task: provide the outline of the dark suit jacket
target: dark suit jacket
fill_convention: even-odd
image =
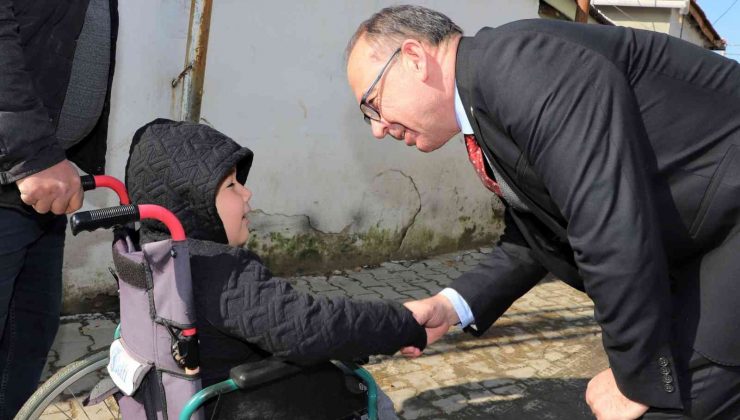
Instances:
[[[681,408],[681,401],[673,370],[674,350],[680,341],[695,348],[715,362],[740,366],[740,92],[740,64],[667,35],[624,28],[535,20],[482,29],[474,38],[463,38],[458,48],[456,78],[459,93],[478,140],[492,164],[532,211],[522,212],[507,206],[505,233],[487,261],[452,284],[471,306],[478,334],[484,331],[519,297],[534,286],[549,271],[588,294],[595,303],[595,317],[602,329],[604,346],[620,390],[629,398],[656,407]]]

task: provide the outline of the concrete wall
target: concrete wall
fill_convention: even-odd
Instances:
[[[709,47],[709,42],[702,32],[697,23],[690,15],[682,15],[679,13],[679,9],[671,9],[671,22],[669,34],[673,36],[678,37],[699,46],[707,48]]]
[[[707,47],[707,41],[694,20],[688,15],[685,16],[680,14],[680,9],[674,8],[632,7],[620,6],[621,7],[603,6],[598,6],[601,11],[609,18],[617,24],[623,26],[666,33],[672,36],[680,38],[699,46]]]
[[[670,28],[671,14],[672,9],[666,8],[634,7],[621,6],[617,7],[607,6],[597,6],[603,13],[616,24],[620,26],[632,27],[633,28],[668,33]]]
[[[500,203],[482,186],[468,162],[462,141],[458,137],[436,153],[424,155],[393,140],[378,141],[369,134],[346,82],[343,52],[347,41],[358,24],[382,7],[395,3],[390,1],[247,2],[236,0],[218,0],[214,5],[207,66],[202,116],[205,121],[256,152],[255,164],[247,184],[254,190],[251,246],[278,271],[293,272],[370,264],[388,259],[419,256],[492,241],[500,231]],[[170,82],[183,68],[190,0],[156,1],[128,0],[120,3],[120,31],[113,94],[107,172],[122,179],[131,136],[139,126],[158,116],[179,118],[179,90],[171,87]],[[109,234],[101,232],[68,238],[65,259],[65,312],[105,307],[114,297],[113,281],[107,269],[110,264]],[[538,1],[471,0],[451,2],[438,0],[418,2],[446,13],[471,35],[483,26],[494,26],[516,19],[537,17]],[[109,192],[92,192],[86,196],[86,209],[117,204]]]

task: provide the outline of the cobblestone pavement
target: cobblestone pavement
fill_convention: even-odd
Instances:
[[[476,338],[457,328],[427,349],[422,357],[410,360],[400,356],[372,358],[366,367],[392,399],[401,419],[571,419],[592,418],[583,398],[588,379],[608,366],[602,347],[599,329],[593,320],[593,306],[586,296],[557,281],[544,281],[513,305],[501,319],[482,337]],[[491,249],[482,249],[448,254],[421,261],[398,261],[385,263],[378,267],[335,272],[328,276],[297,277],[289,279],[297,288],[325,295],[338,295],[372,299],[383,298],[403,301],[427,297],[436,293],[462,273],[476,265]],[[116,313],[65,316],[49,358],[44,378],[81,356],[109,345],[116,325]],[[60,412],[43,418],[70,418]],[[62,407],[60,411],[73,412]]]

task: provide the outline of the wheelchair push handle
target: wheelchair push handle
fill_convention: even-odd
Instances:
[[[129,205],[112,207],[87,211],[77,212],[70,217],[70,227],[74,236],[83,231],[93,231],[102,228],[107,229],[146,219],[152,219],[157,220],[165,224],[168,229],[173,240],[178,241],[182,241],[186,239],[184,230],[181,224],[175,215],[165,208],[157,205],[145,204],[139,205]]]
[[[101,228],[106,229],[136,221],[138,221],[140,216],[137,206],[131,205],[121,206],[78,212],[74,214],[70,217],[70,225],[73,235],[77,235],[80,231],[93,231]]]
[[[84,191],[89,191],[94,189],[103,187],[111,189],[117,194],[121,205],[126,205],[130,204],[130,200],[124,184],[119,180],[111,176],[103,175],[84,175],[80,177],[81,185]]]

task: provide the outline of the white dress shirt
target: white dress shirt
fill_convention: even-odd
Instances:
[[[463,328],[475,323],[475,321],[471,309],[468,304],[458,292],[451,288],[445,288],[438,294],[445,296],[452,304],[460,320],[460,324]],[[458,92],[457,86],[455,83],[455,113],[459,128],[463,134],[473,134],[472,127],[468,119]]]

